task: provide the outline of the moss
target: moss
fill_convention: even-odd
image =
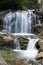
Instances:
[[[8,64],[9,65],[15,65],[17,53],[9,50],[0,50],[0,54]]]

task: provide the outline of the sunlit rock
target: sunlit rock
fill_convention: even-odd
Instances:
[[[4,59],[0,56],[0,65],[8,65]]]
[[[40,39],[38,42],[38,43],[40,47],[41,51],[43,51],[43,39]]]
[[[43,31],[38,34],[39,36],[43,36]]]
[[[43,58],[43,52],[41,52],[37,54],[36,58],[38,59]]]

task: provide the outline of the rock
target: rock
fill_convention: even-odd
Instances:
[[[9,65],[5,62],[7,61],[3,61],[5,60],[0,56],[0,65]]]
[[[16,36],[5,31],[0,31],[0,48],[1,46],[7,48],[5,47],[14,48],[14,39],[17,38],[19,40],[21,49],[24,49],[25,50],[27,46],[27,44],[29,40],[25,37],[20,36]]]
[[[16,61],[16,65],[32,65],[32,61],[30,61],[27,63],[26,64],[26,59],[17,59]]]
[[[43,52],[42,52],[38,53],[39,54],[35,57],[38,58],[36,59],[43,58]]]
[[[14,39],[10,36],[5,36],[2,38],[6,41],[10,41]]]
[[[22,59],[17,59],[16,61],[16,65],[24,65],[24,60]]]
[[[5,31],[0,31],[0,48],[7,47],[11,48],[13,45],[13,43],[15,36],[12,35]]]
[[[43,51],[43,39],[40,39],[38,42],[38,43],[40,47],[41,51]]]
[[[2,17],[6,14],[12,10],[9,10],[11,9],[7,10],[0,11],[0,17],[2,20]]]
[[[42,32],[42,24],[36,24],[34,28],[35,28],[36,32],[38,33]]]
[[[19,37],[18,39],[20,43],[20,46],[22,50],[26,50],[28,42],[30,41],[24,37]]]
[[[43,36],[43,31],[37,35],[42,36]]]
[[[14,40],[13,36],[10,34],[4,31],[2,31],[1,30],[0,35],[3,39],[3,40],[8,41]],[[14,35],[14,37],[15,37],[15,36]]]
[[[4,40],[9,41],[14,40],[15,36],[8,33],[9,32],[2,31],[1,30],[0,35]]]

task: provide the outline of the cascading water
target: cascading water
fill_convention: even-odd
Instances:
[[[10,12],[6,15],[5,16],[4,18],[3,16],[3,22],[4,20],[3,25],[3,29],[11,33],[33,33],[34,31],[34,29],[32,27],[32,23],[35,22],[36,22],[36,14],[34,14],[32,10],[28,10],[26,11],[20,11],[14,12]],[[33,20],[34,20],[34,21],[33,22]]]
[[[32,50],[36,49],[35,46],[36,42],[40,39],[30,39],[27,47],[27,50]]]
[[[14,47],[16,50],[20,50],[20,44],[18,40],[17,39],[16,37],[14,40]]]
[[[19,53],[20,53],[19,56],[21,58],[27,59],[27,61],[26,62],[30,60],[35,61],[37,60],[35,59],[38,53],[38,51],[36,47],[35,48],[35,44],[40,40],[38,39],[29,39],[28,45],[26,50],[20,50],[22,49],[16,50],[17,49],[12,50],[15,51]]]

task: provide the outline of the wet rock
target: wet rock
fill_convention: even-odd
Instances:
[[[17,38],[19,40],[21,49],[24,49],[25,50],[27,46],[29,40],[25,37],[20,37],[22,36],[18,37],[20,36],[16,36],[5,31],[0,31],[0,47],[5,47],[14,48],[14,39]]]
[[[35,27],[35,29],[37,33],[41,33],[42,31],[42,24],[36,24]]]
[[[4,31],[0,31],[0,47],[9,47],[9,48],[13,46],[13,41],[15,36],[12,35]]]
[[[43,39],[40,39],[38,42],[38,43],[40,47],[41,51],[43,51]]]
[[[24,37],[19,37],[18,39],[20,43],[20,46],[22,50],[26,50],[28,42],[30,41]]]
[[[43,31],[37,35],[42,36],[43,36]]]
[[[40,53],[40,44],[39,46],[38,41],[35,45],[35,46],[39,51]]]

